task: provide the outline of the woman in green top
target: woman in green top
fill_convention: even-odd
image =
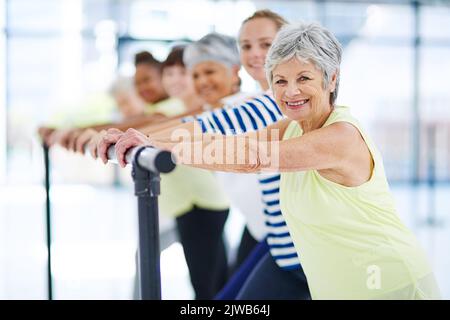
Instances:
[[[218,136],[206,141],[194,136],[181,142],[156,140],[131,130],[124,134],[116,144],[116,151],[122,165],[124,151],[136,145],[149,144],[176,152],[179,162],[207,169],[238,172],[281,171],[281,207],[305,272],[313,299],[438,299],[440,295],[432,270],[423,251],[411,231],[406,228],[398,217],[385,175],[381,156],[374,144],[351,115],[348,108],[335,105],[339,84],[339,72],[342,49],[336,38],[327,30],[316,24],[302,24],[283,27],[274,41],[266,59],[266,73],[277,103],[287,118],[254,135],[224,137]],[[187,148],[201,151],[214,149],[226,159],[226,163],[203,159],[194,163],[178,152]],[[246,157],[237,158],[235,150],[245,150]],[[234,148],[239,140],[240,148]]]

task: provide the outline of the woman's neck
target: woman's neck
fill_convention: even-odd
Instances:
[[[156,99],[156,100],[151,103],[154,104],[155,104],[160,102],[169,98],[167,95],[168,94],[163,94],[165,95],[162,95]]]
[[[223,100],[226,98],[236,94],[240,92],[240,89],[236,89],[229,93],[229,95],[225,96],[214,102],[211,103],[207,103],[214,109],[215,109],[223,107],[224,103]]]
[[[265,79],[262,81],[258,81],[259,84],[261,88],[264,92],[268,90],[269,90],[269,86],[266,80]]]
[[[224,105],[222,101],[221,100],[213,103],[209,103],[210,106],[214,109],[215,109],[223,107],[223,105]]]
[[[310,119],[306,119],[301,121],[298,121],[300,126],[302,129],[303,133],[305,133],[321,128],[325,123],[334,109],[334,105],[328,105],[322,109],[323,111],[316,115],[313,115]]]

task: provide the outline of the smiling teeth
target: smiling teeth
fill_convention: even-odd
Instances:
[[[287,102],[287,105],[292,106],[298,106],[303,105],[309,100],[305,99],[307,100],[303,100],[296,102]]]

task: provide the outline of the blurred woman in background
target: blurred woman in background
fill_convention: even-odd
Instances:
[[[141,116],[144,112],[145,108],[145,104],[143,100],[138,96],[134,87],[132,79],[127,77],[119,76],[112,84],[109,90],[110,95],[114,98],[118,109],[119,116],[117,120],[119,121],[132,118]]]
[[[222,235],[229,210],[229,200],[222,186],[212,172],[185,166],[177,166],[174,171],[168,174],[162,174],[161,185],[161,195],[158,200],[161,213],[175,218],[179,240],[182,245],[196,299],[210,299],[222,288],[228,277],[228,263],[226,246]],[[183,104],[183,110],[192,113],[203,111],[203,99],[195,92],[192,79],[185,66],[183,60],[184,47],[179,46],[173,48],[162,65],[162,86],[172,99],[176,99]]]

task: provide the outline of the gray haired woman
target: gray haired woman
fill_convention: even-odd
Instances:
[[[413,234],[402,223],[398,217],[385,174],[381,156],[374,144],[347,108],[335,104],[338,91],[340,65],[342,49],[338,41],[327,29],[313,23],[285,26],[278,34],[268,54],[266,62],[266,73],[277,103],[287,118],[255,134],[227,137],[219,136],[201,141],[196,137],[183,140],[181,148],[179,141],[160,141],[131,130],[123,135],[116,146],[119,159],[123,159],[124,152],[129,148],[137,145],[148,144],[177,152],[179,162],[212,170],[239,172],[281,171],[280,204],[307,278],[312,298],[319,299],[439,299],[439,291],[431,268],[424,253]],[[215,149],[219,155],[225,155],[226,163],[204,159],[195,163],[178,151],[189,147],[194,151]],[[243,158],[235,154],[244,150],[247,156]],[[235,148],[237,142],[241,148]]]

